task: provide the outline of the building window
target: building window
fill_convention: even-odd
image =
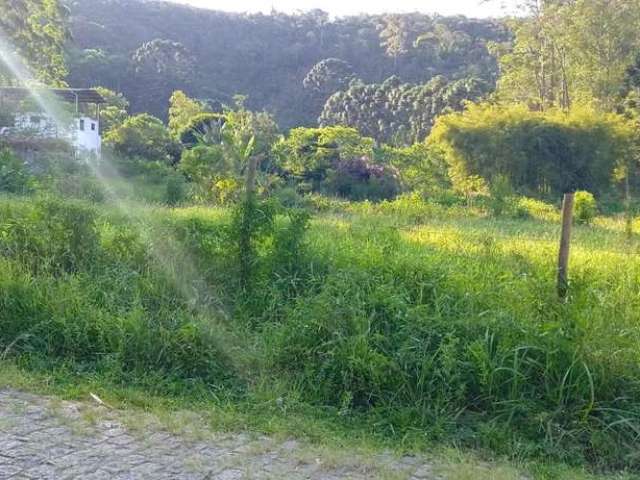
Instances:
[[[96,124],[92,122],[91,125],[91,130],[94,131],[96,130]]]
[[[80,119],[79,122],[79,129],[80,131],[84,131],[85,129],[85,121],[84,119]]]

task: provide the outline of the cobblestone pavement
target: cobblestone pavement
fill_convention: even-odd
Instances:
[[[0,479],[84,479],[173,479],[228,480],[251,479],[306,479],[323,480],[346,479],[433,480],[440,479],[430,464],[413,457],[399,458],[387,455],[361,457],[344,452],[338,453],[318,447],[305,446],[297,441],[276,441],[267,437],[247,434],[216,434],[202,428],[186,428],[199,422],[196,414],[177,417],[176,423],[185,428],[179,432],[147,414],[138,413],[134,416],[88,402],[69,402],[0,388]]]

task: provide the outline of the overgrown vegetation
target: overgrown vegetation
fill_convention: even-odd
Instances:
[[[43,198],[33,201],[4,198],[0,221],[2,351],[31,368],[63,368],[125,384],[136,384],[166,394],[191,391],[239,398],[254,395],[255,384],[273,401],[302,402],[366,423],[379,435],[462,442],[519,457],[550,457],[572,463],[586,462],[603,467],[638,468],[634,451],[640,412],[637,400],[637,289],[640,267],[627,256],[640,245],[624,240],[621,223],[600,223],[577,230],[570,302],[558,304],[553,281],[556,229],[553,223],[512,220],[487,220],[469,211],[430,206],[418,198],[376,206],[354,205],[318,216],[308,228],[308,213],[258,201],[238,207],[235,213],[200,208],[136,210],[131,217],[111,209],[97,211],[90,203]]]
[[[640,408],[640,269],[637,213],[640,75],[637,35],[640,7],[628,0],[542,1],[522,17],[500,22],[407,15],[365,16],[331,21],[323,14],[251,16],[203,13],[173,5],[75,1],[70,24],[80,35],[80,43],[68,48],[72,78],[125,90],[129,97],[103,88],[102,158],[73,154],[54,141],[8,138],[0,147],[0,358],[8,359],[24,371],[56,375],[175,399],[266,409],[284,423],[292,410],[410,448],[438,442],[524,459],[580,465],[591,469],[639,472]],[[0,21],[38,79],[57,86],[65,82],[66,11],[54,0],[16,3],[28,22],[13,14]],[[141,12],[173,12],[187,20],[190,39],[196,24],[221,40],[208,46],[217,56],[181,42],[183,24],[172,40],[156,37],[167,17],[148,15],[150,24],[116,40],[114,24],[105,25],[100,35],[82,30],[94,16],[109,19],[117,6]],[[558,300],[556,285],[561,196],[575,194],[573,239],[566,298]],[[11,130],[19,111],[47,113],[34,102],[8,101],[1,106],[2,126]],[[278,71],[277,85],[269,85],[263,71]],[[15,82],[14,73],[1,71],[0,80]],[[280,69],[283,58],[298,60]]]

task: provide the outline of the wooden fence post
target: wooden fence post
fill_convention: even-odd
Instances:
[[[564,194],[562,209],[562,224],[558,262],[557,291],[560,298],[565,299],[568,292],[568,269],[571,232],[573,216],[574,192]]]

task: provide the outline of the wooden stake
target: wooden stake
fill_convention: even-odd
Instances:
[[[560,298],[565,299],[568,291],[568,268],[570,248],[570,241],[573,216],[574,192],[564,194],[562,209],[562,226],[558,262],[557,290]]]

